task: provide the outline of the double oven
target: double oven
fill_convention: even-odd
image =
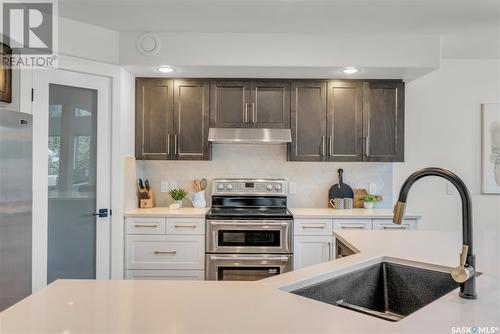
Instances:
[[[293,216],[287,208],[286,183],[284,179],[214,179],[212,186],[212,206],[206,216],[206,280],[215,280],[249,281],[262,279],[292,270],[293,262]]]

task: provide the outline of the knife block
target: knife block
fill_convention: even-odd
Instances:
[[[146,193],[147,197],[148,198],[139,198],[139,208],[153,208],[154,206],[154,193],[151,188],[150,190],[141,191],[141,193]]]

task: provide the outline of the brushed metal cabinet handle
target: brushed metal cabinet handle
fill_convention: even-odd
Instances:
[[[365,152],[366,156],[369,156],[370,154],[370,139],[368,135],[365,139]]]
[[[325,156],[325,136],[322,136],[321,145],[321,156]]]
[[[365,229],[365,226],[363,225],[341,225],[341,228],[344,229]]]
[[[178,135],[176,134],[174,134],[174,154],[177,155],[178,155]]]
[[[324,229],[326,227],[325,224],[315,224],[317,225],[310,224],[304,225],[306,224],[302,225],[302,228],[305,229]]]
[[[174,225],[174,228],[195,228],[198,226],[196,225],[176,225],[178,224]]]
[[[158,255],[159,254],[173,254],[173,255],[177,253],[175,250],[173,251],[154,251],[154,254]]]
[[[134,227],[137,228],[155,228],[159,226],[156,224],[135,224]]]
[[[245,103],[245,105],[243,113],[243,121],[244,123],[248,123],[248,103]]]
[[[167,156],[171,154],[171,134],[168,134],[167,137]]]
[[[329,242],[327,243],[328,247],[328,256],[329,260],[332,260],[332,246],[331,242]]]
[[[252,103],[252,119],[254,124],[257,123],[257,119],[256,110],[255,103]]]
[[[329,156],[333,156],[333,140],[332,136],[329,136]]]

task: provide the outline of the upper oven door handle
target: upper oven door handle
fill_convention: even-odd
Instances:
[[[240,221],[239,223],[231,222],[209,221],[209,224],[215,226],[239,226],[237,227],[246,226],[257,226],[261,227],[266,226],[271,226],[276,227],[274,226],[283,227],[287,226],[290,224],[287,222],[272,222],[266,221],[260,222]]]

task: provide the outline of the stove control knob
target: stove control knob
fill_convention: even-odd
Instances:
[[[230,190],[232,189],[232,185],[231,184],[227,184],[226,187],[229,191]]]
[[[266,187],[268,191],[271,191],[272,189],[272,185],[270,184],[269,183]]]
[[[276,190],[281,190],[281,185],[280,184],[276,184],[275,186]]]
[[[217,188],[220,190],[223,190],[224,189],[224,185],[222,184],[218,184]]]

